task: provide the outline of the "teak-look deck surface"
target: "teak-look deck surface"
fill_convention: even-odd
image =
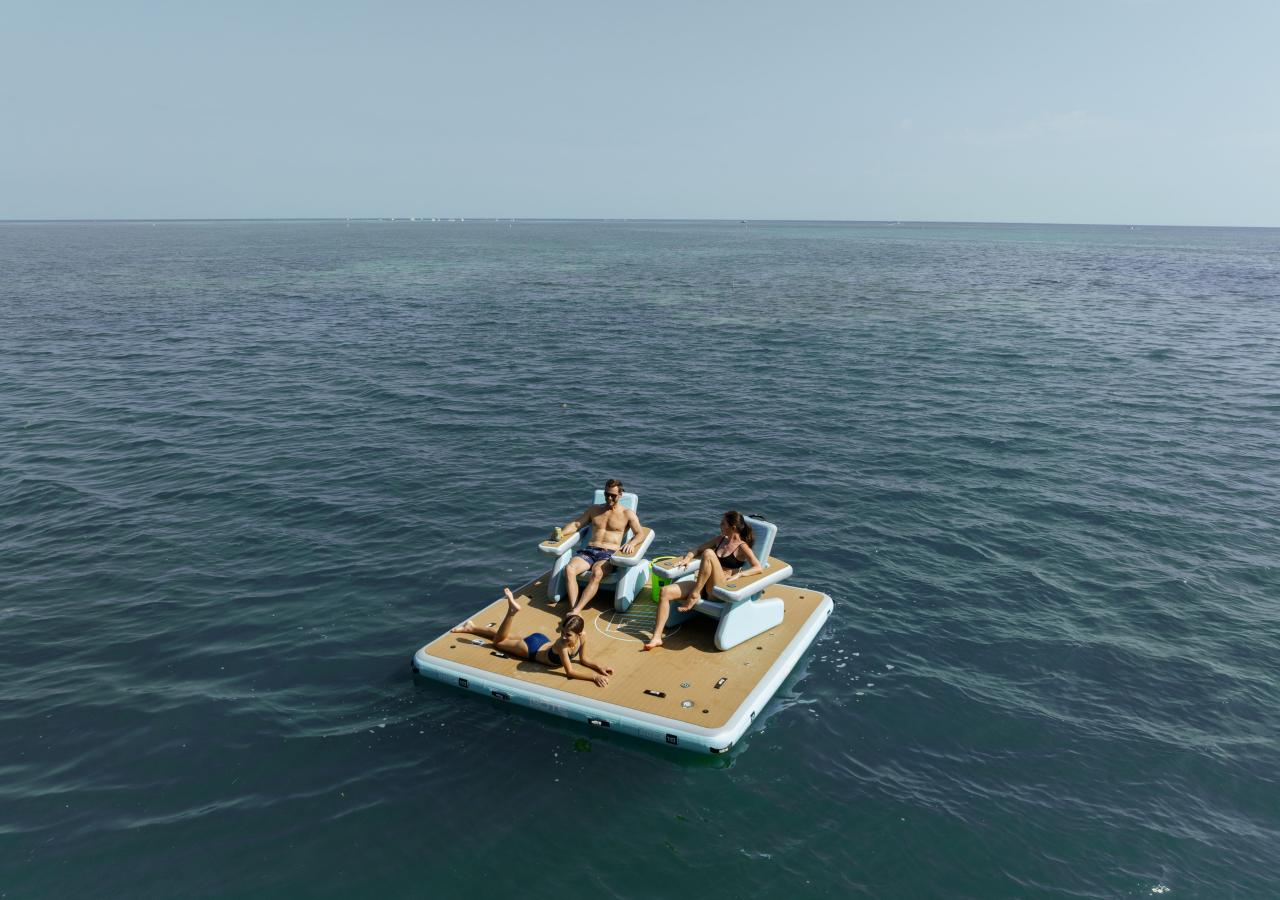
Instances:
[[[422,648],[427,655],[531,683],[704,727],[723,727],[818,607],[824,595],[819,591],[778,585],[766,589],[765,596],[785,599],[785,619],[780,625],[727,651],[716,650],[713,641],[718,619],[697,614],[674,629],[668,625],[664,646],[647,653],[640,649],[652,633],[656,609],[646,588],[627,613],[613,611],[611,593],[602,590],[584,612],[586,647],[592,660],[615,670],[603,689],[588,681],[567,679],[562,671],[529,660],[496,655],[486,640],[470,635],[446,633]],[[552,607],[547,596],[545,575],[514,592],[524,607],[513,623],[511,635],[522,637],[536,631],[554,639],[556,624],[569,607],[567,599]],[[508,606],[502,597],[470,617],[476,624],[496,628]]]

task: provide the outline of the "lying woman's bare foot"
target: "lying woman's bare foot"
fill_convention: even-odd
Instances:
[[[512,613],[518,612],[523,608],[516,599],[514,595],[509,588],[503,588],[508,604],[509,608]]]
[[[475,623],[470,619],[451,629],[451,633],[472,633],[472,631],[475,627]]]
[[[655,636],[642,647],[642,651],[650,651],[662,646],[663,642],[662,638]]]

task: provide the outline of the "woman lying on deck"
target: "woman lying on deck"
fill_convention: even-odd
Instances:
[[[583,617],[576,615],[565,616],[557,626],[559,637],[554,642],[545,635],[535,632],[525,637],[510,636],[512,621],[522,608],[509,588],[503,588],[509,608],[497,630],[479,626],[470,619],[450,631],[454,633],[472,634],[490,640],[494,649],[507,655],[529,659],[555,669],[563,667],[566,678],[589,680],[602,687],[609,683],[606,676],[613,675],[613,669],[593,662],[587,656]],[[592,670],[596,675],[573,667],[572,662],[575,658],[582,667]]]
[[[663,587],[659,596],[659,605],[653,637],[642,649],[651,650],[663,644],[662,635],[670,610],[670,602],[679,599],[685,600],[677,609],[681,612],[689,612],[702,598],[705,593],[723,585],[728,585],[742,577],[753,575],[763,570],[752,549],[754,533],[750,525],[739,512],[731,510],[722,517],[719,534],[690,551],[671,565],[678,567],[687,565],[696,557],[701,557],[696,579],[673,583]]]

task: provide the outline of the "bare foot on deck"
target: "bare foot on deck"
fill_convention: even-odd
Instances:
[[[474,621],[469,619],[459,625],[451,629],[451,633],[470,633],[476,627]]]
[[[514,613],[518,612],[523,608],[516,599],[514,595],[509,588],[503,588],[506,597],[510,611]]]
[[[662,646],[663,642],[662,638],[656,636],[642,646],[642,652],[646,651],[650,651]]]

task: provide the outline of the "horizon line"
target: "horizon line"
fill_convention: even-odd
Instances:
[[[1021,220],[880,219],[768,218],[611,217],[499,216],[425,216],[351,216],[273,216],[268,217],[131,217],[109,218],[0,218],[0,224],[117,224],[232,222],[399,222],[417,224],[464,224],[468,221],[487,223],[535,223],[544,222],[567,223],[653,223],[798,224],[945,225],[1000,226],[1062,226],[1069,227],[1277,229],[1280,225],[1199,225],[1131,222],[1064,222]]]

